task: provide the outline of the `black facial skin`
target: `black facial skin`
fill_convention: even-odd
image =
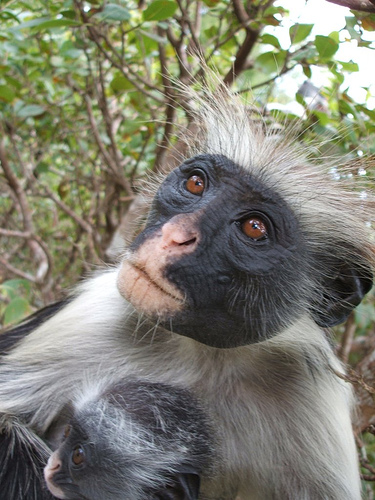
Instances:
[[[136,239],[131,247],[134,251],[173,217],[179,214],[197,214],[196,226],[199,236],[199,243],[195,251],[177,258],[171,258],[163,275],[187,296],[186,307],[171,318],[162,318],[162,323],[168,329],[214,347],[231,348],[258,342],[277,333],[301,313],[301,283],[305,261],[304,239],[296,219],[291,210],[276,192],[268,188],[225,157],[220,155],[201,155],[188,160],[170,174],[161,186],[155,197],[145,230]],[[262,219],[268,230],[267,238],[256,241],[248,237],[241,228],[243,221],[253,216]],[[204,179],[205,188],[201,194],[194,194],[188,191],[186,184],[191,175],[198,175]]]

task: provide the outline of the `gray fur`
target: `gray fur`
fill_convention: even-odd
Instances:
[[[207,346],[159,327],[135,311],[117,290],[118,269],[109,270],[92,278],[79,287],[73,301],[25,338],[0,363],[0,413],[24,419],[38,435],[43,436],[64,405],[80,394],[87,380],[122,378],[134,375],[188,389],[204,401],[221,441],[218,452],[216,477],[202,477],[201,500],[357,500],[361,498],[357,456],[351,425],[353,398],[351,386],[335,375],[343,370],[321,328],[313,321],[310,304],[312,291],[331,270],[324,263],[319,267],[313,262],[307,266],[300,290],[304,312],[293,324],[287,325],[275,336],[260,343],[231,349],[219,349]],[[280,193],[297,214],[305,237],[314,254],[330,254],[333,247],[349,263],[369,265],[373,258],[366,225],[367,215],[362,209],[359,197],[331,180],[284,141],[263,134],[259,128],[254,128],[244,107],[228,95],[222,95],[217,99],[203,101],[201,119],[204,133],[200,132],[199,143],[192,139],[192,152],[197,153],[224,154]],[[272,314],[272,303],[264,303],[265,314]],[[135,440],[144,445],[144,436],[135,434]]]
[[[62,493],[66,494],[70,488],[80,495],[91,500],[118,499],[142,500],[155,498],[155,494],[166,488],[173,489],[173,481],[178,481],[180,474],[192,474],[198,478],[204,468],[208,477],[213,446],[209,432],[210,426],[199,402],[186,391],[162,384],[154,384],[144,380],[128,379],[110,383],[107,378],[105,381],[91,381],[75,399],[71,416],[64,422],[69,424],[69,434],[60,440],[58,447],[51,459],[60,464],[60,476],[55,483],[52,465],[46,468],[52,489],[59,488]],[[78,443],[87,455],[81,469],[76,470],[70,463],[72,451]]]

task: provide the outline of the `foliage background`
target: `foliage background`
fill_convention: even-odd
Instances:
[[[361,2],[361,11],[348,11],[346,25],[340,32],[312,35],[313,24],[294,24],[289,31],[289,47],[283,47],[271,30],[289,16],[286,8],[272,0],[206,0],[200,1],[182,0],[126,1],[34,0],[30,2],[6,0],[0,4],[0,242],[0,318],[3,325],[9,325],[41,306],[62,297],[78,279],[100,265],[116,262],[123,239],[130,239],[136,228],[135,217],[142,209],[139,183],[148,171],[159,172],[173,165],[184,146],[183,135],[193,127],[184,99],[173,82],[181,82],[188,86],[205,77],[204,65],[198,63],[197,55],[216,71],[222,81],[241,94],[252,88],[252,101],[267,122],[281,128],[292,124],[301,141],[322,143],[317,154],[343,156],[346,161],[369,157],[375,153],[375,112],[370,105],[370,88],[364,102],[355,102],[345,87],[345,75],[358,71],[357,62],[337,60],[339,45],[355,41],[359,47],[375,48],[367,36],[375,29],[375,6],[372,0]],[[371,296],[337,332],[339,355],[357,370],[350,376],[358,389],[360,411],[356,429],[367,432],[358,440],[365,477],[364,490],[368,499],[374,498],[370,482],[375,480],[375,457],[372,431],[375,420],[374,392],[375,382],[375,306]],[[298,71],[309,80],[317,68],[325,68],[329,75],[327,83],[313,100],[301,91],[291,98],[280,90],[280,83]],[[364,166],[354,163],[350,176],[367,182],[361,196],[366,197],[375,169],[369,159]],[[291,101],[298,102],[304,113],[303,120],[296,115]],[[336,2],[359,8],[355,0]],[[336,169],[332,175],[343,175]]]

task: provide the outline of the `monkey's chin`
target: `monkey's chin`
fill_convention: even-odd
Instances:
[[[50,491],[53,496],[59,499],[64,499],[66,498],[64,494],[60,488],[56,486],[50,481],[46,481],[47,483],[48,490]]]
[[[138,311],[143,313],[150,317],[157,318],[164,318],[182,310],[184,303],[184,299],[181,292],[163,278],[158,275],[157,280],[151,277],[145,270],[126,260],[122,264],[118,277],[117,285],[121,295],[135,307]]]

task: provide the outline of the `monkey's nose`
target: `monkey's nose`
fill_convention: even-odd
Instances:
[[[198,231],[195,227],[195,217],[189,214],[179,214],[163,225],[162,232],[161,247],[164,249],[172,249],[177,253],[184,253],[188,251],[190,252],[194,250],[198,243],[199,235]]]
[[[56,454],[52,454],[49,458],[47,464],[47,468],[51,471],[57,471],[61,466],[61,461],[54,455]]]

